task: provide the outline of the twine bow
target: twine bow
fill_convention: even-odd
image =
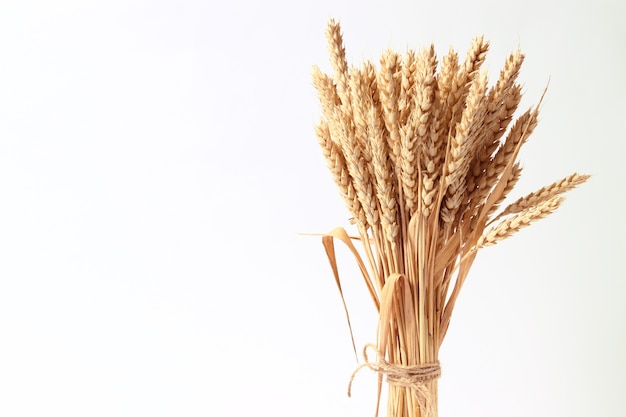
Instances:
[[[351,390],[352,384],[357,373],[364,368],[368,368],[379,374],[383,374],[387,376],[387,382],[391,385],[409,388],[415,396],[423,415],[427,416],[429,412],[431,400],[431,396],[426,386],[428,382],[438,379],[441,374],[440,362],[412,365],[395,364],[388,362],[374,344],[365,344],[363,351],[363,357],[364,363],[358,366],[352,374],[350,380],[348,387],[348,396],[351,397]],[[367,352],[369,348],[376,352],[376,361],[370,361]]]

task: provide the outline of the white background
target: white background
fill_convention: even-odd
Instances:
[[[320,112],[310,78],[313,63],[329,71],[324,32],[329,17],[341,20],[350,61],[377,60],[384,48],[420,48],[434,41],[439,57],[453,45],[463,56],[474,34],[484,34],[492,45],[486,66],[495,78],[507,54],[519,46],[527,57],[520,78],[524,85],[523,109],[535,103],[550,80],[539,126],[520,155],[526,169],[515,198],[576,171],[593,174],[591,182],[572,192],[559,212],[506,241],[480,253],[462,293],[441,353],[440,416],[625,416],[626,375],[626,275],[624,271],[624,151],[626,8],[625,1],[300,1],[3,1],[0,6],[0,416],[373,416],[376,377],[364,370],[355,381],[353,399],[346,398],[347,381],[356,364],[341,304],[319,238],[301,235],[348,225],[347,216],[320,154],[312,127]],[[342,252],[344,282],[358,346],[374,340],[376,315],[360,279]]]

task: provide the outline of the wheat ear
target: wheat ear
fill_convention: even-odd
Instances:
[[[400,79],[400,59],[398,54],[392,51],[388,51],[381,56],[381,64],[377,80],[378,89],[383,112],[383,117],[388,134],[389,147],[391,151],[390,157],[395,165],[399,160],[401,151],[400,138],[400,123],[399,96],[401,88]]]
[[[499,215],[499,217],[517,213],[527,209],[553,197],[564,193],[573,189],[587,181],[590,177],[590,175],[581,175],[577,173],[573,174],[542,188],[519,199],[507,206]]]
[[[341,101],[341,108],[346,118],[350,119],[352,114],[350,95],[348,66],[343,41],[343,37],[339,24],[331,19],[326,31],[326,36],[328,43],[328,47],[331,63],[334,70],[334,78],[337,84],[337,91]]]
[[[419,153],[429,131],[429,123],[431,119],[432,104],[434,99],[434,93],[436,62],[434,47],[430,47],[420,53],[416,60],[415,80],[412,110],[406,125],[401,127],[401,154],[400,175],[405,204],[410,217],[417,211],[420,198],[419,187],[420,183],[418,174],[419,162]]]
[[[467,103],[450,144],[445,166],[446,172],[445,181],[448,187],[445,202],[441,210],[441,217],[444,222],[448,223],[452,222],[461,203],[462,197],[465,191],[465,177],[469,168],[469,163],[473,157],[472,151],[475,147],[476,138],[472,133],[481,122],[484,114],[486,105],[485,94],[487,86],[487,74],[483,73],[473,81],[468,97]]]
[[[560,205],[564,199],[562,196],[556,195],[547,200],[540,203],[536,206],[524,210],[516,215],[506,219],[497,225],[492,227],[477,240],[476,247],[478,249],[485,246],[491,246],[508,237],[514,234],[518,231],[534,222],[547,216],[556,210]]]
[[[360,230],[366,230],[366,219],[365,214],[360,203],[348,172],[345,160],[338,145],[332,141],[329,126],[325,121],[320,121],[315,127],[315,132],[328,168],[332,175],[335,183],[346,206]]]

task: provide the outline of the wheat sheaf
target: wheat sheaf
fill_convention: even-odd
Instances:
[[[383,53],[378,66],[368,61],[360,67],[348,67],[340,25],[331,19],[326,33],[333,72],[330,76],[314,66],[313,82],[320,101],[322,115],[315,132],[331,173],[359,235],[351,237],[344,228],[338,228],[322,237],[340,292],[341,288],[333,241],[339,240],[349,247],[360,269],[372,299],[380,314],[376,343],[372,345],[378,359],[365,364],[379,373],[379,399],[382,377],[386,375],[389,382],[388,416],[435,416],[437,408],[438,351],[447,331],[457,298],[478,250],[497,243],[556,210],[562,202],[564,193],[585,182],[590,176],[573,174],[501,208],[502,204],[520,178],[522,168],[517,159],[520,149],[537,126],[538,106],[530,108],[515,117],[522,94],[517,80],[524,57],[519,51],[513,52],[506,60],[495,85],[489,87],[487,73],[481,69],[490,44],[482,37],[475,37],[463,61],[452,48],[438,64],[433,44],[420,51],[409,50],[403,56],[390,50]],[[426,367],[434,368],[433,378],[421,374],[419,381],[410,376]]]

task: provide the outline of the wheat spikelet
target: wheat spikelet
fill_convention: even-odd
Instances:
[[[459,69],[458,55],[455,50],[451,48],[448,53],[444,57],[437,80],[437,89],[438,93],[436,96],[437,102],[433,126],[433,135],[437,138],[447,138],[450,133],[450,125],[451,111],[448,104],[451,96],[453,96],[454,79]]]
[[[500,168],[507,164],[520,142],[524,143],[537,125],[537,121],[538,111],[530,109],[521,116],[520,116],[511,129],[503,145],[499,148],[494,157],[492,166],[494,171],[498,172]]]
[[[424,218],[432,215],[438,190],[439,179],[442,174],[442,161],[444,157],[448,127],[444,125],[446,97],[449,93],[453,78],[458,68],[458,54],[451,48],[448,54],[444,57],[440,71],[433,86],[434,96],[431,111],[432,115],[430,125],[421,152],[421,172],[422,176],[421,187],[421,213]]]
[[[485,60],[489,45],[482,36],[474,38],[470,48],[467,53],[464,63],[459,69],[453,80],[447,102],[448,112],[446,119],[448,124],[452,130],[452,137],[455,133],[455,128],[461,116],[470,87],[473,83],[474,79],[479,73],[480,68]]]
[[[457,148],[463,158],[460,162],[469,163],[469,157],[473,157],[474,151],[476,147],[478,138],[477,132],[483,124],[483,119],[487,110],[487,102],[485,94],[487,87],[487,75],[484,71],[481,75],[474,79],[468,95],[465,108],[460,121],[457,125],[455,135],[452,144],[452,152]],[[453,170],[463,176],[468,166],[464,164],[460,173],[457,169]]]
[[[491,122],[492,131],[485,131],[481,144],[478,149],[470,170],[467,176],[467,189],[470,196],[470,201],[469,206],[472,211],[470,216],[477,216],[482,201],[494,184],[497,177],[496,173],[492,168],[492,156],[497,149],[500,143],[500,139],[507,127],[521,99],[521,89],[519,85],[513,85],[504,98],[500,114]]]
[[[314,66],[312,75],[313,83],[317,91],[322,110],[322,115],[328,122],[331,128],[331,129],[340,124],[340,120],[336,116],[341,103],[336,87],[332,78],[326,74],[325,74],[316,66]],[[337,137],[338,133],[335,131],[333,136]]]
[[[521,99],[521,87],[518,85],[513,85],[505,95],[499,108],[497,107],[493,96],[490,92],[489,105],[483,130],[480,136],[478,149],[471,168],[471,176],[468,177],[468,183],[482,188],[486,184],[483,182],[478,182],[490,164],[490,159],[498,147],[500,139],[507,127]]]
[[[413,50],[409,50],[405,55],[402,63],[401,72],[401,81],[399,97],[399,111],[400,125],[405,126],[414,108],[415,102],[415,89],[417,65],[417,56]]]
[[[524,57],[519,50],[510,55],[506,61],[504,68],[501,72],[497,84],[489,91],[488,106],[487,111],[484,117],[484,128],[478,135],[479,144],[472,170],[472,180],[479,176],[481,172],[485,170],[489,159],[497,149],[499,141],[509,124],[521,98],[521,90],[520,86],[515,84],[520,69],[523,62]]]
[[[498,179],[515,153],[515,150],[524,143],[537,125],[538,110],[534,109],[529,109],[517,119],[508,134],[506,139],[503,144],[499,147],[484,173],[484,179],[479,180],[484,182],[484,186],[479,193],[479,199],[484,198],[496,183]]]
[[[469,163],[462,154],[464,148],[470,148],[465,142],[469,131],[469,125],[473,119],[467,119],[465,126],[468,130],[463,131],[461,135],[457,135],[457,125],[462,119],[468,108],[473,112],[478,111],[479,107],[474,101],[471,106],[465,101],[470,91],[471,87],[476,85],[474,81],[485,59],[489,46],[488,42],[485,42],[483,37],[475,37],[467,54],[463,66],[461,66],[452,80],[446,102],[443,123],[448,125],[449,136],[452,140],[449,154],[446,160],[446,177],[447,191],[445,203],[442,207],[441,218],[446,223],[452,223],[462,199],[462,190],[464,186],[465,164]],[[479,83],[482,87],[486,80]],[[483,96],[484,91],[480,91]]]
[[[369,155],[365,160],[370,172],[370,177],[375,185],[375,193],[377,198],[383,232],[388,241],[393,243],[398,233],[397,205],[393,178],[391,174],[393,172],[388,157],[389,151],[384,133],[384,123],[380,116],[379,110],[376,105],[377,99],[377,91],[375,69],[371,63],[366,62],[362,71],[355,71],[352,77],[353,91],[355,119],[362,118],[357,124],[362,126],[363,141],[366,142]]]
[[[519,199],[507,206],[499,215],[499,217],[517,213],[527,209],[553,197],[564,193],[573,189],[579,185],[587,181],[590,177],[589,175],[582,175],[575,173],[573,174],[542,188]]]
[[[345,160],[337,144],[331,140],[329,125],[324,121],[322,121],[315,126],[315,131],[324,157],[327,163],[327,166],[333,177],[334,181],[338,188],[341,196],[349,211],[360,230],[366,230],[367,226],[367,221],[363,210],[357,196],[346,166]]]
[[[420,161],[416,161],[416,166],[423,162],[427,161],[433,164],[438,163],[432,160],[440,151],[430,139],[433,132],[431,128],[432,122],[436,116],[436,105],[437,83],[436,77],[437,61],[433,44],[423,51],[420,60],[419,80],[415,100],[415,113],[410,123],[415,126],[415,132],[417,144],[421,150],[420,153],[427,153],[427,155],[420,157]],[[422,214],[426,210],[430,210],[433,201],[435,188],[433,180],[422,181],[420,197],[422,204],[429,203],[428,207],[422,208]],[[434,166],[429,165],[430,170],[425,175],[435,175],[435,171]],[[419,179],[415,182],[419,185]],[[441,139],[440,143],[444,144]]]
[[[376,199],[374,194],[372,178],[370,176],[369,168],[365,161],[361,147],[355,136],[354,131],[350,130],[349,121],[344,121],[341,126],[342,132],[340,138],[340,142],[343,155],[358,198],[362,206],[366,216],[367,222],[371,227],[377,227],[379,218]]]
[[[473,156],[471,152],[475,145],[476,137],[472,134],[476,127],[482,120],[486,107],[485,93],[487,86],[487,73],[482,73],[472,84],[464,111],[455,131],[446,160],[446,173],[445,182],[448,188],[444,204],[441,209],[442,219],[446,224],[452,222],[461,203],[465,188],[465,176],[469,168],[469,163]]]
[[[411,120],[416,126],[416,131],[418,138],[418,143],[424,142],[428,134],[428,130],[433,117],[432,110],[437,84],[436,76],[437,62],[434,45],[431,46],[423,51],[419,61],[419,71],[416,76],[415,102],[416,114]]]
[[[442,207],[441,217],[445,223],[451,223],[454,219],[461,202],[465,181],[460,177],[464,175],[465,158],[460,155],[462,148],[468,146],[464,144],[468,131],[463,131],[461,136],[457,136],[457,126],[468,108],[475,113],[479,107],[474,103],[466,103],[466,98],[470,91],[470,87],[475,85],[474,80],[485,59],[489,46],[482,36],[474,38],[466,56],[464,63],[451,80],[451,84],[446,102],[443,123],[448,125],[447,132],[452,141],[450,148],[452,158],[446,157],[446,164],[443,170],[447,170],[446,177],[447,191],[445,203]],[[469,123],[470,119],[465,122]]]
[[[486,136],[484,141],[486,148],[486,156],[491,156],[496,150],[503,135],[506,131],[521,100],[522,94],[520,85],[514,84],[504,95],[500,109],[494,113],[494,118],[490,126],[492,128],[490,132],[486,132]],[[486,157],[483,161],[487,159]]]
[[[372,184],[370,180],[370,169],[364,160],[369,156],[365,140],[357,135],[352,107],[350,81],[341,32],[338,24],[331,20],[326,33],[332,63],[335,73],[336,84],[329,82],[326,76],[314,68],[313,80],[320,96],[320,100],[327,104],[338,101],[334,95],[335,90],[341,104],[331,111],[327,110],[325,116],[331,125],[330,131],[332,139],[338,143],[345,160],[348,171],[358,198],[369,225],[376,225],[378,221],[378,210]]]
[[[328,42],[328,47],[331,63],[334,70],[334,75],[337,85],[337,91],[341,101],[341,107],[346,117],[350,118],[352,113],[350,96],[348,67],[340,25],[331,19],[327,28],[326,35]]]
[[[506,97],[508,92],[513,88],[519,75],[525,57],[520,50],[516,50],[515,52],[510,54],[505,63],[504,67],[501,71],[497,82],[490,92],[490,97],[493,103],[502,103],[502,100]],[[490,108],[490,111],[494,113],[497,112],[497,108]]]
[[[454,78],[459,68],[459,60],[458,53],[452,48],[450,48],[447,54],[444,56],[437,80],[438,84],[438,89],[441,93],[441,98],[444,103],[450,93]]]
[[[399,170],[402,190],[406,208],[410,217],[416,211],[418,202],[418,177],[415,163],[418,147],[412,129],[404,129],[403,127],[401,137],[401,154]]]
[[[436,62],[434,47],[422,51],[416,60],[415,81],[413,96],[413,110],[406,125],[401,128],[401,154],[400,175],[406,207],[410,217],[417,211],[419,199],[419,178],[418,174],[420,145],[424,143],[429,130],[429,125],[434,94]]]
[[[510,192],[515,186],[519,180],[522,172],[522,168],[519,162],[516,162],[513,166],[511,171],[506,181],[506,184],[501,194],[494,204],[489,210],[489,215],[493,214],[498,209],[500,205],[506,198]]]
[[[476,36],[472,41],[471,46],[466,55],[466,58],[463,66],[463,70],[459,73],[459,81],[463,80],[466,83],[471,82],[478,72],[485,60],[489,47],[489,43],[485,40],[483,36]],[[461,86],[463,82],[456,82]]]
[[[562,196],[556,195],[547,200],[540,203],[536,206],[526,209],[514,216],[506,219],[499,224],[491,228],[484,234],[480,237],[476,245],[476,248],[493,245],[506,238],[512,235],[518,231],[536,221],[545,217],[550,214],[558,208],[564,199]]]
[[[369,137],[370,133],[367,118],[368,120],[366,102],[371,98],[370,85],[367,75],[364,71],[355,68],[350,71],[350,76],[349,83],[352,100],[353,121],[356,141],[357,141],[361,150],[361,154],[365,163],[369,168],[370,175],[374,175],[370,163],[372,158],[370,148]]]
[[[364,162],[369,155],[366,140],[357,134],[367,135],[355,127],[360,123],[355,122],[354,117],[346,115],[341,109],[345,103],[338,104],[341,99],[333,81],[327,75],[322,73],[318,68],[314,67],[313,80],[322,104],[323,113],[329,125],[330,139],[337,145],[334,151],[342,155],[354,189],[362,210],[365,214],[367,221],[370,225],[375,225],[378,219],[378,211],[373,190],[370,181],[370,166]],[[338,26],[331,26],[334,30],[328,32],[336,36],[329,38],[336,40],[339,32]],[[343,93],[350,97],[350,80],[346,77],[347,84]],[[328,145],[324,143],[322,147],[327,152]],[[365,116],[355,118],[361,121]],[[338,77],[343,77],[343,71]],[[331,53],[334,59],[338,58]],[[335,154],[333,158],[338,158]]]
[[[477,134],[479,137],[479,146],[475,163],[479,168],[491,156],[497,147],[498,141],[506,129],[511,118],[518,105],[521,98],[520,86],[514,84],[519,73],[524,57],[519,50],[509,56],[495,86],[490,89],[488,97],[488,105],[486,113],[484,116],[483,129]]]
[[[409,216],[415,211],[417,204],[417,174],[414,161],[417,157],[418,148],[418,144],[415,132],[415,126],[412,122],[413,115],[417,110],[415,107],[415,95],[416,91],[415,78],[415,73],[418,65],[416,57],[413,51],[409,51],[405,57],[404,64],[401,69],[401,81],[399,97],[399,106],[400,124],[399,129],[400,151],[399,158],[396,158],[395,165],[406,207]]]
[[[371,174],[370,165],[366,163],[371,157],[365,138],[357,136],[361,134],[366,136],[366,132],[359,132],[354,117],[350,118],[340,111],[338,106],[332,107],[331,103],[337,103],[338,95],[333,80],[314,67],[313,80],[322,104],[323,112],[330,128],[330,139],[337,144],[335,151],[343,155],[343,160],[349,174],[352,179],[352,183],[361,207],[367,218],[367,222],[371,225],[375,224],[378,219],[378,211],[370,180]],[[356,215],[355,219],[360,220]]]
[[[398,54],[392,51],[387,51],[381,58],[380,69],[377,80],[378,89],[383,111],[383,116],[386,128],[389,133],[388,139],[390,148],[392,152],[390,156],[394,165],[400,157],[400,120],[399,104],[400,82],[399,78],[400,70],[400,59]]]
[[[336,87],[332,78],[322,72],[318,67],[314,65],[312,78],[320,100],[323,115],[325,119],[315,126],[315,131],[329,169],[344,201],[359,228],[365,230],[367,226],[367,222],[363,208],[359,200],[347,167],[340,143],[346,140],[341,138],[346,130],[340,110],[341,102]]]
[[[491,114],[497,114],[499,109],[500,109],[504,99],[515,84],[525,57],[520,50],[518,50],[508,56],[503,69],[500,72],[499,78],[496,84],[489,93],[491,105],[489,109]]]

